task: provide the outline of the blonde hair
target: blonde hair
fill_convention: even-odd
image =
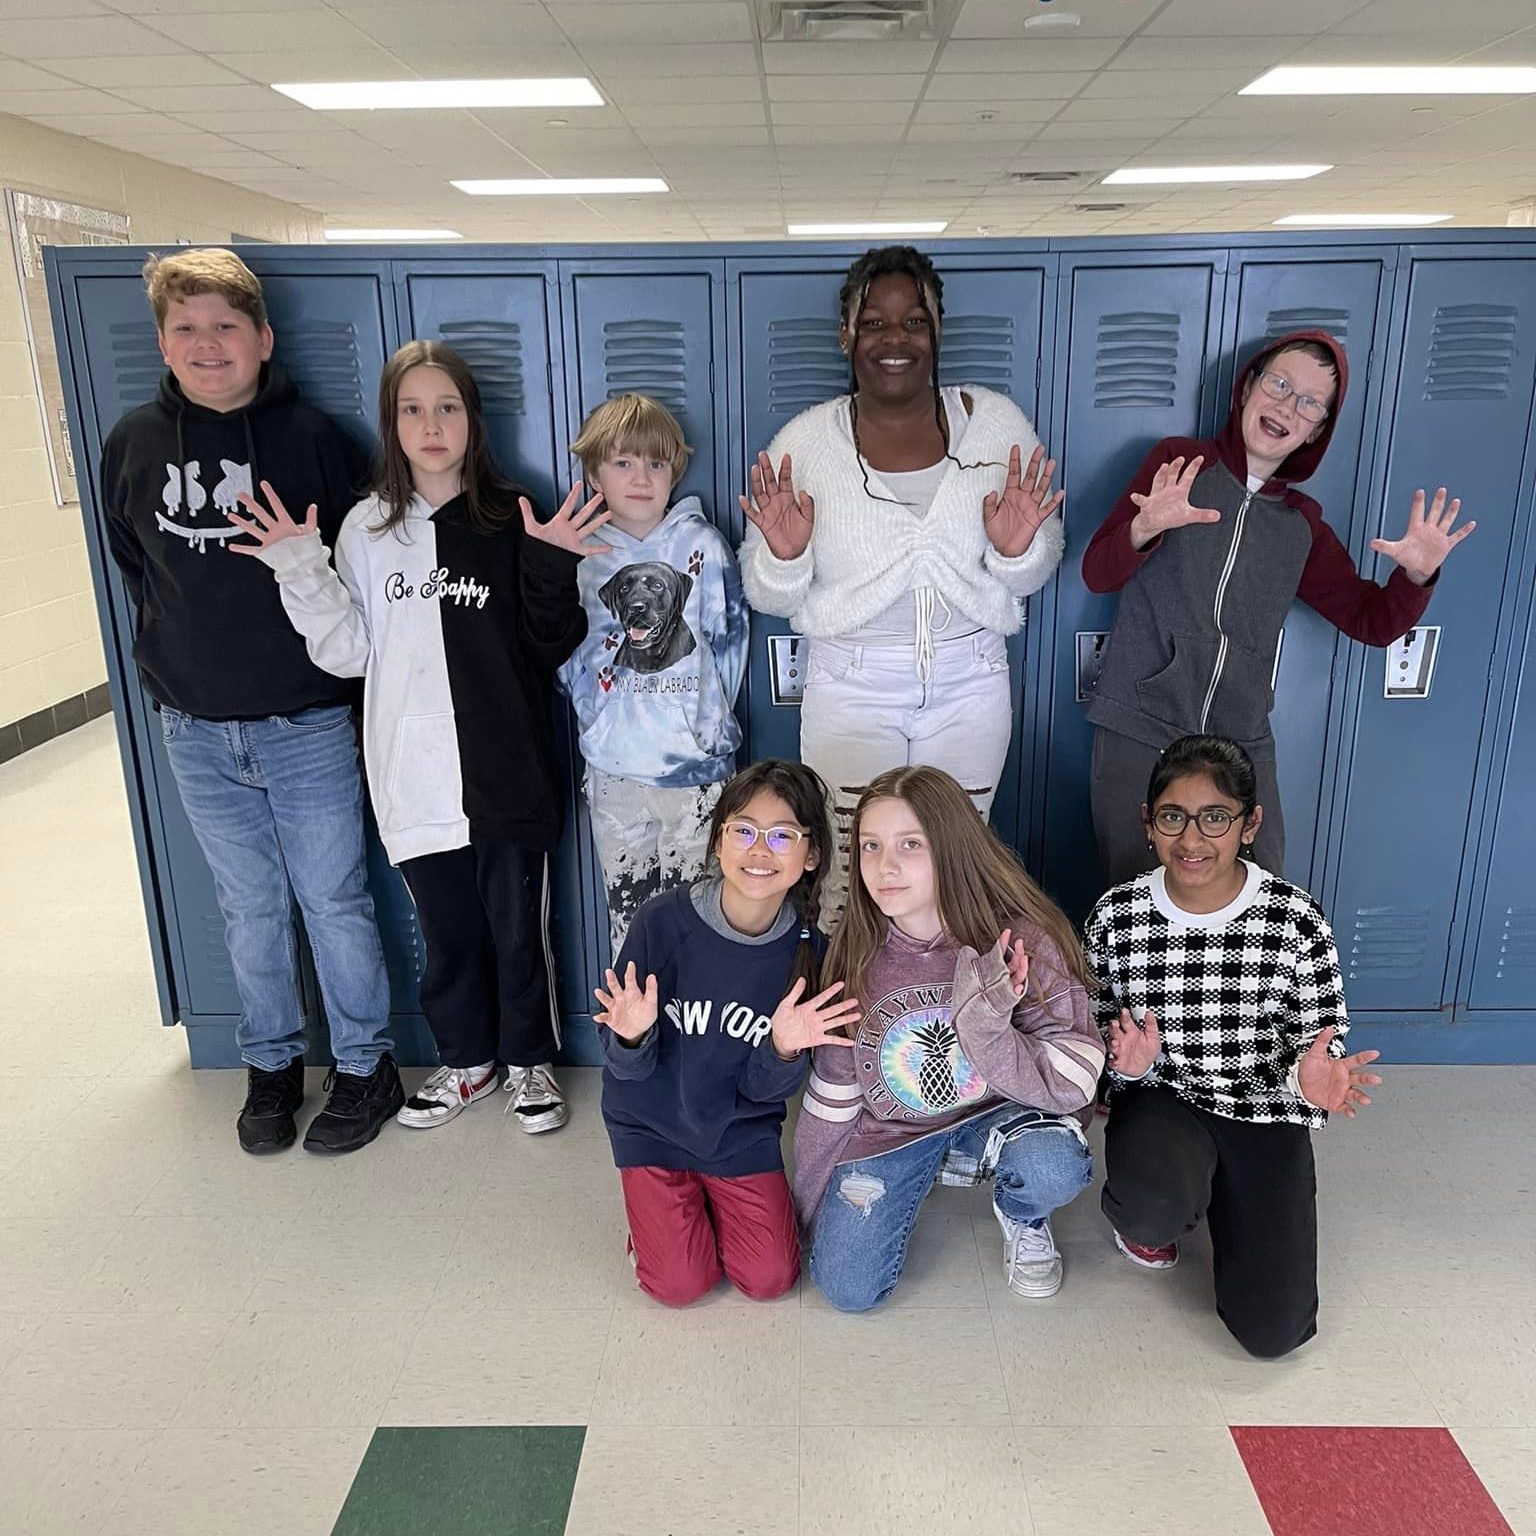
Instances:
[[[219,293],[232,308],[249,317],[259,332],[268,322],[261,281],[236,254],[222,247],[180,250],[168,256],[151,255],[141,270],[157,328],[163,330],[170,302],[206,293]]]
[[[631,392],[610,399],[589,413],[569,451],[581,461],[584,474],[589,480],[602,463],[621,451],[669,463],[674,486],[682,477],[693,449],[687,445],[679,422],[662,404],[647,396]]]
[[[1004,927],[1013,928],[1021,917],[1034,924],[1053,945],[1070,978],[1093,990],[1096,986],[1070,920],[1033,881],[1015,855],[982,820],[969,796],[951,775],[929,765],[893,769],[872,780],[857,802],[850,829],[848,903],[823,965],[823,978],[844,982],[844,995],[861,997],[866,971],[887,938],[889,922],[865,887],[859,867],[860,827],[868,808],[879,799],[899,799],[911,809],[927,837],[933,866],[938,913],[945,932],[956,945],[967,945],[984,955],[995,947]],[[1032,969],[1030,979],[1038,997],[1044,996],[1040,973]]]

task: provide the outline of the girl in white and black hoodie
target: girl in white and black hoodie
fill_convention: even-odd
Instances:
[[[529,498],[499,476],[489,454],[477,386],[462,358],[440,343],[412,340],[390,359],[380,383],[380,452],[375,491],[348,514],[337,539],[332,571],[311,509],[298,525],[264,481],[267,506],[241,498],[250,518],[229,517],[258,542],[246,549],[273,568],[286,612],[317,665],[336,675],[365,677],[364,739],[367,774],[384,846],[411,889],[427,954],[420,999],[443,1064],[398,1113],[402,1125],[439,1126],[496,1089],[500,1063],[522,1128],[535,1133],[564,1125],[568,1112],[549,1065],[559,1041],[548,947],[549,862],[562,822],[549,704],[554,672],[583,639],[586,624],[575,581],[579,558],[606,548],[588,541],[607,517],[592,499],[579,507],[579,483],[549,522],[537,521]]]

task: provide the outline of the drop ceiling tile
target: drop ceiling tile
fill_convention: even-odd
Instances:
[[[715,144],[747,147],[766,146],[770,143],[767,128],[742,125],[709,130],[709,137]],[[698,129],[672,127],[652,127],[637,130],[638,137],[647,146],[659,148],[686,144],[698,137]]]
[[[608,44],[627,42],[651,44],[670,41],[680,43],[753,43],[756,39],[750,8],[740,0],[695,0],[691,3],[651,3],[647,0],[628,0],[622,5],[565,3],[561,0],[547,0],[545,8],[556,25],[578,46],[589,42]]]
[[[750,44],[682,44],[673,46],[640,44],[621,46],[602,44],[583,44],[579,55],[599,78],[611,73],[631,73],[642,78],[664,79],[671,76],[686,77],[700,76],[713,77],[740,75],[756,77],[758,73],[756,48]],[[679,87],[679,95],[685,94],[687,87]]]
[[[763,67],[766,75],[825,74],[854,78],[871,74],[922,74],[930,68],[938,44],[930,42],[880,42],[876,43],[764,43],[763,48]]]
[[[78,82],[75,76],[62,73],[55,73],[26,63],[0,58],[0,92],[55,91],[71,89]]]
[[[1068,103],[1047,104],[1057,108],[1057,120],[1065,122],[1135,122],[1156,120],[1174,111],[1183,111],[1195,116],[1201,108],[1198,99],[1192,102],[1179,93],[1158,97],[1120,97],[1092,98],[1081,96]]]
[[[109,54],[125,55],[162,53],[167,50],[164,36],[127,18],[113,16],[67,17],[43,21],[34,19],[6,21],[1,39],[8,54],[28,60],[48,58],[93,57]]]
[[[59,89],[8,91],[3,102],[4,110],[12,115],[32,117],[43,115],[58,116],[91,114],[99,116],[142,114],[143,106],[94,89],[67,88]]]
[[[1407,3],[1403,0],[1370,0],[1337,21],[1333,29],[1340,34],[1359,34],[1395,40],[1406,33],[1441,33],[1447,31],[1448,7],[1440,3],[1422,4]],[[1467,3],[1455,7],[1452,15],[1456,29],[1466,35],[1497,36],[1529,26],[1533,17],[1528,0],[1476,0],[1475,4]]]
[[[925,76],[918,74],[900,75],[878,73],[865,76],[854,76],[845,79],[833,76],[802,75],[798,76],[769,76],[766,87],[770,101],[822,101],[838,103],[857,101],[915,101],[922,91]]]
[[[882,102],[791,102],[773,102],[772,113],[776,131],[781,126],[839,125],[867,123],[894,125],[905,124],[912,115],[914,103],[910,101]]]
[[[331,10],[259,11],[250,13],[146,16],[143,21],[174,42],[205,53],[251,51],[252,41],[272,41],[284,50],[333,47],[353,49],[369,40],[340,14]],[[164,51],[163,40],[152,51]]]
[[[708,129],[718,126],[760,125],[766,122],[765,108],[760,101],[745,103],[700,103],[688,102],[672,105],[634,105],[624,109],[624,119],[634,128],[693,126]]]
[[[1154,142],[1183,125],[1184,120],[1171,118],[1142,121],[1136,125],[1115,121],[1064,121],[1059,118],[1040,129],[1042,139],[1057,141],[1091,142],[1097,140],[1120,142],[1131,141],[1146,145]]]
[[[173,96],[176,109],[184,115],[190,112],[283,112],[297,124],[313,116],[310,110],[263,85],[241,83],[234,85],[197,86],[122,86],[117,88],[120,97],[147,107],[166,107],[168,95]]]
[[[1366,0],[1290,0],[1281,10],[1265,5],[1235,4],[1230,0],[1170,0],[1149,21],[1144,35],[1171,35],[1193,38],[1272,35],[1278,31],[1282,17],[1285,28],[1298,35],[1315,35],[1337,25],[1343,17],[1361,8]]]
[[[0,0],[0,21],[105,15],[109,13],[107,8],[93,0],[41,0]]]
[[[1037,35],[1024,30],[1024,21],[1031,14],[1050,15],[1018,0],[965,0],[951,35],[958,39],[997,39],[1018,38]],[[1072,38],[1102,38],[1125,37],[1143,25],[1156,0],[1149,3],[1137,4],[1095,5],[1083,4],[1079,12],[1080,24],[1071,31]]]
[[[564,41],[558,28],[550,21],[542,6],[523,4],[494,6],[462,4],[433,7],[417,5],[394,8],[354,9],[342,6],[339,13],[370,39],[392,49],[409,48],[417,44],[442,44],[451,40],[458,47],[485,43],[519,47],[525,44],[558,46]]]
[[[356,46],[252,52],[215,52],[213,59],[226,70],[260,83],[308,81],[387,80],[411,77],[415,71],[388,51],[358,39]]]
[[[989,124],[965,123],[940,123],[928,122],[914,125],[907,130],[907,143],[912,144],[999,143],[1023,146],[1035,137],[1040,125],[1029,123],[993,123]]]
[[[927,101],[950,100],[970,101],[980,96],[988,97],[1067,100],[1075,96],[1094,78],[1089,72],[1010,73],[985,72],[932,76],[923,97]]]
[[[979,121],[978,114],[987,114],[990,122],[1010,124],[1039,123],[1053,119],[1063,108],[1063,102],[1047,100],[1002,100],[980,97],[973,102],[945,101],[926,101],[918,106],[914,121],[919,124],[938,123],[969,123]]]
[[[196,86],[223,84],[237,85],[242,83],[239,76],[198,54],[187,52],[174,53],[167,51],[159,54],[91,58],[87,57],[43,61],[43,66],[80,83],[106,89]]]
[[[671,78],[643,78],[622,70],[610,70],[607,74],[597,77],[598,87],[607,99],[621,107],[673,104],[682,96],[691,104],[759,102],[764,98],[759,80],[746,76],[728,76],[717,79],[694,76],[683,89]]]
[[[936,66],[941,73],[1027,72],[1092,71],[1102,67],[1115,53],[1118,44],[1111,40],[1066,41],[1054,39],[1032,40],[1021,42],[960,41],[947,43]]]
[[[1237,69],[1246,72],[1245,83],[1270,66],[1284,60],[1310,40],[1307,35],[1247,36],[1232,38],[1213,36],[1194,38],[1143,35],[1129,40],[1115,56],[1110,66],[1111,71],[1188,70]],[[1275,16],[1277,24],[1285,19],[1281,16]]]
[[[134,119],[120,114],[96,114],[84,113],[68,115],[58,115],[30,113],[30,120],[53,130],[81,137],[92,138],[99,134],[107,134],[122,131],[122,125]]]
[[[296,114],[281,109],[229,112],[204,107],[182,109],[177,92],[168,88],[159,102],[160,108],[181,120],[211,132],[240,134],[262,132],[287,133],[294,137],[307,136],[315,139],[336,136],[340,130],[326,120],[328,114]]]
[[[1092,99],[1112,99],[1122,96],[1163,94],[1171,105],[1182,104],[1186,94],[1198,107],[1242,89],[1262,71],[1255,69],[1207,69],[1191,63],[1183,69],[1169,69],[1153,74],[1143,71],[1123,71],[1112,69],[1101,72],[1083,89],[1082,96]],[[1251,98],[1255,104],[1275,101],[1280,98]]]

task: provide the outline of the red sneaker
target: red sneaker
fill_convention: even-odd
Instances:
[[[1140,1267],[1155,1270],[1162,1270],[1174,1267],[1178,1263],[1179,1253],[1177,1242],[1160,1247],[1143,1246],[1129,1241],[1116,1231],[1114,1237],[1115,1244],[1130,1261]]]

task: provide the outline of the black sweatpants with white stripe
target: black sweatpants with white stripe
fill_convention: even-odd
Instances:
[[[549,935],[549,855],[508,842],[482,841],[458,849],[404,861],[400,867],[413,900],[425,949],[425,966],[420,988],[421,1005],[444,1065],[472,1068],[491,1060],[519,1068],[552,1062],[560,1038],[554,1003]]]

